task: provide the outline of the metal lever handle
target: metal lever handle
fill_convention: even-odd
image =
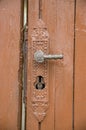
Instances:
[[[36,62],[41,63],[45,61],[43,60],[50,59],[63,59],[63,55],[62,54],[54,55],[49,54],[49,55],[44,54],[44,52],[40,50],[36,51],[34,54],[34,58]]]

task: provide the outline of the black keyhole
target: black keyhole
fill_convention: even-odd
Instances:
[[[45,87],[44,78],[41,76],[37,76],[37,78],[35,84],[35,88],[41,90],[39,89],[44,89]]]

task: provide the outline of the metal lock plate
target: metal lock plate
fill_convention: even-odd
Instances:
[[[31,55],[30,59],[31,57],[30,63],[31,61],[31,101],[33,112],[39,123],[40,122],[44,119],[44,118],[46,115],[46,111],[48,107],[49,103],[49,79],[48,81],[49,77],[49,68],[48,61],[45,61],[40,64],[40,63],[35,61],[34,57],[34,53],[38,50],[40,50],[47,54],[48,54],[49,50],[49,35],[46,27],[44,23],[41,19],[39,19],[36,24],[32,31],[31,38]],[[38,86],[35,87],[36,81],[36,80],[38,76],[44,77],[43,78],[45,86],[43,89],[39,89],[35,88],[40,86],[41,82],[39,82]],[[41,58],[37,59],[40,60],[40,59]],[[42,84],[43,86],[43,83]]]

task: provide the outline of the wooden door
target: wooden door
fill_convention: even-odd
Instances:
[[[21,126],[20,122],[21,118],[21,71],[22,67],[19,62],[20,62],[21,57],[20,48],[21,44],[20,39],[20,35],[22,23],[21,24],[22,18],[22,12],[21,7],[22,3],[21,0],[0,0],[0,130],[20,130],[20,126]]]
[[[28,0],[28,55],[27,86],[27,110],[26,125],[26,129],[29,130],[72,130],[73,128],[73,66],[74,44],[74,30],[75,24],[74,26],[75,1],[73,0]],[[41,50],[46,54],[63,54],[63,59],[53,60],[46,60],[42,63],[37,63],[34,58],[34,53],[39,50]],[[38,82],[42,82],[42,88],[37,88]]]
[[[20,130],[23,122],[22,119],[22,115],[21,111],[22,107],[22,85],[24,80],[26,101],[26,130],[86,130],[86,82],[86,42],[86,0],[28,0],[28,54],[26,50],[24,50],[23,41],[22,43],[23,37],[22,29],[23,24],[22,20],[23,8],[23,0],[1,0],[0,3],[0,130]],[[26,36],[24,40],[27,40]],[[27,89],[25,88],[27,84]]]
[[[26,126],[26,130],[82,130],[86,130],[86,1],[84,0],[28,0],[28,56],[27,87],[27,109]],[[45,70],[47,69],[44,79],[45,83],[45,88],[48,88],[48,96],[47,101],[44,106],[43,101],[39,106],[39,102],[37,104],[37,100],[40,101],[41,102],[40,93],[39,91],[44,91],[42,90],[37,90],[39,93],[33,90],[36,89],[35,86],[34,82],[36,79],[37,74],[41,75],[41,71],[43,71],[43,63],[41,66],[34,61],[34,56],[33,56],[36,51],[42,49],[43,49],[44,52],[48,54],[63,54],[63,59],[57,60],[46,60],[47,64],[45,68]],[[41,36],[44,36],[49,38],[49,42],[47,38],[46,42],[43,38],[40,41]],[[48,31],[43,31],[41,35],[41,31],[36,31],[37,29],[41,30],[39,28],[46,30]],[[35,94],[33,93],[37,93],[36,97],[35,95],[35,99],[34,101],[33,98]],[[40,25],[40,19],[42,22],[41,27],[37,25]],[[44,44],[45,47],[40,47]],[[42,113],[46,115],[43,117]],[[35,63],[36,65],[37,66],[33,67]],[[39,96],[39,99],[37,99],[37,96]],[[38,37],[38,42],[37,40]]]

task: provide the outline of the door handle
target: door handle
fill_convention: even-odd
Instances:
[[[41,50],[39,50],[34,53],[34,58],[36,62],[41,63],[48,59],[51,60],[52,59],[56,59],[54,60],[59,59],[63,59],[63,55],[61,54],[54,55],[48,54],[49,55],[43,54],[45,53]]]

